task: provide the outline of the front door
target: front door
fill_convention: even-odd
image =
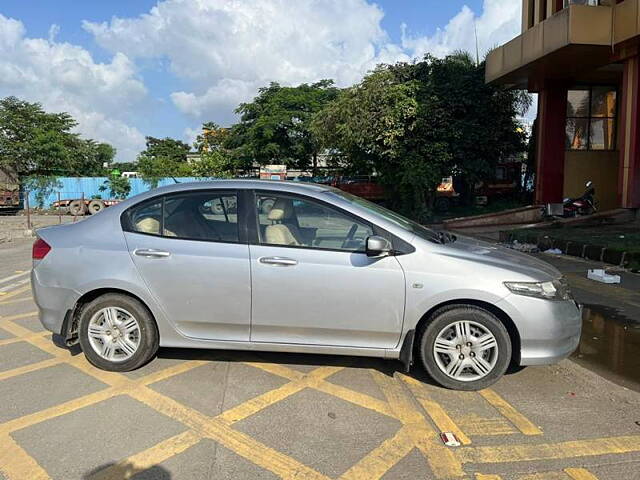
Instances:
[[[250,247],[252,278],[252,314],[251,341],[316,345],[380,348],[395,348],[399,342],[404,314],[405,282],[403,271],[395,257],[370,258],[364,253],[366,237],[373,235],[372,225],[324,203],[305,197],[289,196],[278,193],[258,193],[256,197],[257,239]]]
[[[132,259],[153,296],[179,331],[188,337],[212,340],[248,341],[250,332],[250,273],[248,244],[239,238],[238,193],[208,190],[169,195],[149,201],[128,211],[125,236]]]

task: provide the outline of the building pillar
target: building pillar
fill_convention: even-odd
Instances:
[[[567,88],[564,84],[548,84],[539,92],[538,101],[538,135],[536,151],[537,163],[535,199],[537,204],[556,203],[561,203],[563,199],[566,132]]]
[[[619,185],[618,189],[621,208],[640,208],[640,97],[639,93],[640,85],[640,56],[634,56],[624,60],[624,72],[620,104],[621,110],[619,130],[620,150]]]

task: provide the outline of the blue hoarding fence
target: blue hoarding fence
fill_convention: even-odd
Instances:
[[[45,208],[50,207],[52,203],[58,200],[58,192],[61,199],[77,199],[81,198],[90,199],[99,196],[104,199],[110,198],[109,190],[100,191],[100,187],[104,184],[108,177],[57,177],[59,188],[48,189],[41,202]],[[131,178],[129,180],[131,187],[131,191],[127,198],[143,193],[147,191],[151,190],[151,186],[140,178]],[[38,195],[38,191],[33,190],[29,192],[29,203],[32,208],[39,206]],[[179,177],[175,179],[180,183],[212,180],[210,178],[194,177]],[[175,183],[174,178],[164,178],[159,180],[158,187],[162,186],[171,185]]]

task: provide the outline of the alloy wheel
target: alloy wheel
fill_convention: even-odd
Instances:
[[[106,307],[96,312],[90,319],[87,332],[90,345],[95,352],[102,358],[111,362],[123,362],[131,358],[139,348],[141,336],[139,324],[135,317],[125,309],[118,307]]]

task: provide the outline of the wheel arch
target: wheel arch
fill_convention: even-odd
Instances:
[[[69,346],[74,345],[78,343],[78,328],[79,316],[83,306],[91,302],[97,298],[107,294],[118,294],[130,297],[140,302],[143,307],[147,310],[155,326],[159,338],[160,332],[157,320],[152,310],[142,298],[132,292],[118,288],[112,287],[102,287],[90,290],[86,292],[78,298],[72,308],[66,314],[61,333],[65,340],[65,343]]]
[[[519,332],[515,324],[509,315],[501,309],[490,303],[480,300],[462,298],[443,302],[436,305],[429,309],[419,320],[415,328],[415,341],[413,342],[414,356],[418,347],[420,338],[424,330],[432,319],[434,313],[438,310],[444,307],[456,305],[463,306],[475,306],[487,310],[498,318],[506,328],[510,338],[512,348],[511,365],[520,365],[521,347],[521,341]]]

